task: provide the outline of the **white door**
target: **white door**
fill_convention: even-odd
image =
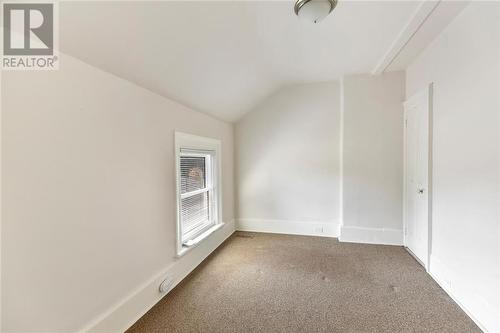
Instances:
[[[427,268],[429,252],[429,231],[430,213],[429,200],[430,196],[429,189],[429,166],[430,154],[429,118],[431,102],[430,88],[415,95],[404,103],[405,115],[405,233],[405,245],[410,252]]]

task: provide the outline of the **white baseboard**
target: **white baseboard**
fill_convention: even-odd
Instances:
[[[269,233],[303,235],[329,237],[338,237],[339,233],[339,225],[338,221],[325,222],[311,221],[295,221],[277,220],[255,219],[248,219],[245,218],[237,220],[236,230],[245,231]]]
[[[235,232],[235,225],[234,220],[227,223],[220,229],[215,232],[196,247],[178,259],[137,288],[130,294],[82,329],[78,332],[124,332],[140,318],[159,301],[168,293],[161,294],[159,291],[159,284],[168,276],[173,278],[173,284],[170,290],[178,284],[208,256],[230,236]]]
[[[398,229],[376,228],[353,227],[351,226],[342,226],[341,228],[339,240],[342,242],[365,243],[370,244],[393,245],[403,245],[403,230]]]
[[[472,288],[473,284],[467,281],[458,273],[453,271],[437,258],[431,254],[430,271],[429,273],[440,286],[485,333],[491,333],[500,332],[500,320],[498,311]]]

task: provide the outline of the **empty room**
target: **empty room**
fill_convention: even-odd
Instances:
[[[0,331],[7,333],[317,333],[421,333],[500,333],[500,1],[379,0],[113,1],[12,1],[1,1],[1,118]]]

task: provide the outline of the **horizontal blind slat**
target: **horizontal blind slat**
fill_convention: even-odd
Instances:
[[[181,208],[182,226],[183,234],[189,233],[191,231],[203,224],[209,223],[210,219],[209,202],[209,192],[204,192],[187,198],[181,199]]]
[[[190,156],[181,156],[180,159],[181,188],[181,193],[187,193],[192,191],[201,189],[206,187],[206,157]]]

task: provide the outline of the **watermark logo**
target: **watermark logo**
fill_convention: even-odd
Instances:
[[[50,2],[46,3],[3,3],[3,44],[2,69],[7,70],[51,70],[58,69],[58,59],[57,8],[57,3]]]

